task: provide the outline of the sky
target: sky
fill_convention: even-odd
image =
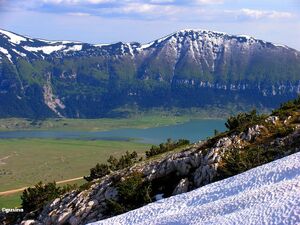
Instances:
[[[104,43],[114,43],[119,41],[128,42],[138,41],[136,42],[146,43],[182,29],[202,29],[225,32],[231,34],[246,34],[264,40],[287,45],[300,51],[300,0],[184,0],[68,0],[0,0],[0,28],[32,37],[53,40],[71,40],[97,44]]]

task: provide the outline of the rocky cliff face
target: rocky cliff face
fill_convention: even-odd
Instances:
[[[300,56],[299,52],[286,46],[277,45],[243,35],[229,35],[224,33],[201,30],[182,30],[147,44],[133,43],[119,43],[107,45],[94,45],[80,42],[60,41],[50,41],[30,38],[0,29],[0,88],[1,104],[9,106],[0,109],[0,117],[16,116],[31,117],[63,116],[68,117],[98,117],[110,115],[112,111],[125,105],[137,105],[142,108],[157,107],[203,107],[209,105],[225,105],[234,101],[246,105],[274,107],[280,103],[296,96],[300,89]],[[42,97],[49,94],[45,87],[52,86],[52,94],[60,100],[60,104],[49,104],[49,100]],[[19,110],[17,105],[24,105],[23,110]]]
[[[284,148],[282,155],[275,155],[275,158],[284,156],[300,150],[300,116],[298,111],[295,115],[287,117],[283,119],[276,116],[267,117],[261,124],[257,124],[246,128],[243,132],[232,132],[220,135],[205,141],[201,141],[183,149],[178,152],[165,154],[156,159],[139,163],[130,168],[122,170],[98,180],[88,189],[82,192],[74,191],[60,198],[56,199],[44,207],[36,220],[25,220],[20,224],[69,224],[76,225],[101,220],[108,217],[107,210],[107,200],[118,200],[118,189],[116,185],[118,181],[122,181],[132,174],[137,173],[142,174],[144,181],[151,183],[153,192],[151,197],[153,201],[161,198],[183,193],[205,185],[223,178],[224,166],[229,163],[228,158],[229,156],[246,152],[252,149],[266,149],[266,152],[259,156],[271,155]]]

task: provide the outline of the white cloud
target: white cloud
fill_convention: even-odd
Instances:
[[[158,4],[173,3],[174,3],[174,0],[150,0],[150,3]]]
[[[106,8],[100,9],[96,11],[101,15],[117,14],[121,16],[130,17],[134,17],[138,16],[139,18],[150,19],[156,19],[164,17],[166,18],[180,12],[184,9],[182,8],[171,5],[157,4],[140,3],[132,2],[134,3],[129,3],[124,5],[121,7],[110,8],[110,9]]]
[[[237,4],[241,4],[241,0],[125,0],[121,1],[115,0],[33,0],[27,0],[25,4],[22,0],[15,0],[14,6],[22,11],[23,10],[27,10],[41,12],[49,12],[55,14],[62,14],[76,16],[87,16],[91,15],[108,18],[127,18],[137,20],[160,20],[162,19],[171,21],[194,22],[216,22],[220,21],[225,22],[242,22],[266,19],[270,20],[281,19],[288,19],[298,17],[294,12],[270,10],[252,9],[248,8],[245,4],[244,8],[232,8],[234,2]],[[46,6],[49,4],[53,5],[50,7]]]
[[[81,2],[78,0],[43,0],[43,3],[56,4],[63,4],[61,3],[70,4],[75,4]]]
[[[88,3],[93,4],[110,3],[115,2],[115,0],[114,0],[43,0],[44,3],[57,4],[90,4]]]
[[[244,8],[245,9],[241,9],[238,11],[226,11],[231,13],[233,13],[232,12],[237,14],[237,16],[243,16],[254,19],[261,19],[265,18],[272,19],[282,19],[291,18],[294,16],[293,14],[289,12],[273,11],[256,10]]]
[[[76,12],[70,12],[72,13],[68,13],[68,15],[73,16],[78,16],[82,17],[86,16],[90,16],[92,15],[88,13]]]
[[[224,0],[194,0],[195,3],[200,4],[205,4],[209,5],[214,4],[220,4],[224,3]]]
[[[208,5],[215,4],[220,4],[224,2],[224,0],[174,0],[145,0],[147,1],[139,0],[127,0],[123,1],[111,0],[42,0],[43,3],[58,4],[91,4],[112,3],[117,3],[120,5],[125,5],[129,3],[143,4],[162,4],[183,5],[187,5],[185,6],[196,4]],[[34,0],[38,3],[40,1]]]
[[[108,3],[112,3],[116,1],[114,0],[86,0],[87,3],[95,4]]]

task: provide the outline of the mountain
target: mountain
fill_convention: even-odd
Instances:
[[[171,108],[176,107],[182,108],[216,106],[221,107],[234,103],[240,105],[273,108],[283,101],[296,97],[300,90],[300,52],[291,48],[267,42],[243,35],[229,35],[224,33],[202,30],[182,30],[147,44],[133,43],[122,43],[94,45],[80,42],[62,41],[50,41],[30,38],[0,29],[0,105],[5,106],[0,108],[0,117],[55,117],[92,118],[118,115],[120,108],[136,106],[141,110],[157,107]]]
[[[255,220],[252,224],[259,224],[262,219],[266,218],[270,221],[285,219],[281,216],[286,215],[287,221],[298,220],[297,208],[290,207],[299,205],[299,192],[299,175],[300,127],[300,98],[284,104],[270,115],[257,115],[254,111],[250,113],[242,113],[228,119],[226,124],[228,130],[204,141],[170,148],[173,144],[169,141],[158,146],[153,146],[146,154],[146,159],[142,159],[135,153],[123,155],[118,160],[112,156],[107,160],[108,164],[99,164],[90,170],[90,176],[84,178],[90,182],[67,191],[58,196],[55,184],[44,186],[40,184],[23,192],[23,201],[22,206],[25,212],[20,215],[0,214],[0,220],[9,222],[3,224],[15,224],[10,221],[17,220],[23,224],[54,224],[58,225],[67,224],[76,225],[90,223],[110,218],[105,224],[123,224],[124,220],[128,220],[128,224],[144,224],[151,220],[150,224],[164,224],[164,221],[182,221],[183,225],[185,218],[197,225],[205,219],[215,221],[219,225],[218,219]],[[292,156],[257,169],[254,168],[285,157],[292,154]],[[113,219],[113,217],[131,211],[146,205],[147,207]],[[289,217],[291,210],[295,210],[293,216]],[[252,211],[256,216],[250,217]],[[192,212],[197,212],[194,218]],[[166,198],[177,195],[179,197]],[[277,216],[277,212],[284,213]],[[191,192],[184,195],[179,195],[187,192]]]
[[[230,178],[217,182],[208,185],[190,192],[161,200],[138,209],[109,219],[88,224],[90,225],[102,225],[119,224],[126,225],[137,224],[141,225],[154,224],[195,224],[199,225],[204,224],[297,224],[300,220],[299,209],[300,195],[300,191],[299,187],[300,183],[300,152],[294,154],[248,171]]]

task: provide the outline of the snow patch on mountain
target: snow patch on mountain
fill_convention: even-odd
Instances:
[[[61,50],[65,48],[65,45],[56,45],[54,46],[50,46],[34,47],[24,46],[24,50],[25,49],[32,52],[37,52],[41,51],[45,54],[51,54],[53,52]]]
[[[111,46],[113,44],[96,44],[92,46],[99,47]]]
[[[281,44],[273,43],[273,45],[277,47],[281,47],[287,49],[289,49],[289,47],[285,45]]]
[[[34,47],[24,46],[23,48],[27,50],[27,51],[36,52],[42,51],[45,54],[50,54],[57,51],[63,50],[63,52],[76,51],[81,51],[82,49],[82,45],[75,45],[71,46],[61,45],[48,45],[50,46]]]
[[[6,56],[12,63],[12,57],[9,53],[8,50],[2,47],[0,47],[0,52],[2,52],[5,56],[6,54]]]
[[[19,35],[13,34],[15,33],[10,32],[0,29],[0,33],[5,34],[3,35],[7,36],[11,43],[18,44],[19,44],[23,41],[26,41],[27,39]]]
[[[81,51],[82,49],[82,45],[74,45],[64,50],[64,52],[75,51]]]
[[[22,57],[25,57],[28,56],[24,53],[20,52],[15,49],[12,49],[13,52],[14,50],[14,52]]]
[[[91,225],[120,224],[124,225],[135,224],[143,225],[154,224],[257,224],[298,224],[300,221],[300,152],[250,170],[246,172],[224,180],[210,184],[190,192],[164,199],[127,213],[101,221],[91,223]]]

